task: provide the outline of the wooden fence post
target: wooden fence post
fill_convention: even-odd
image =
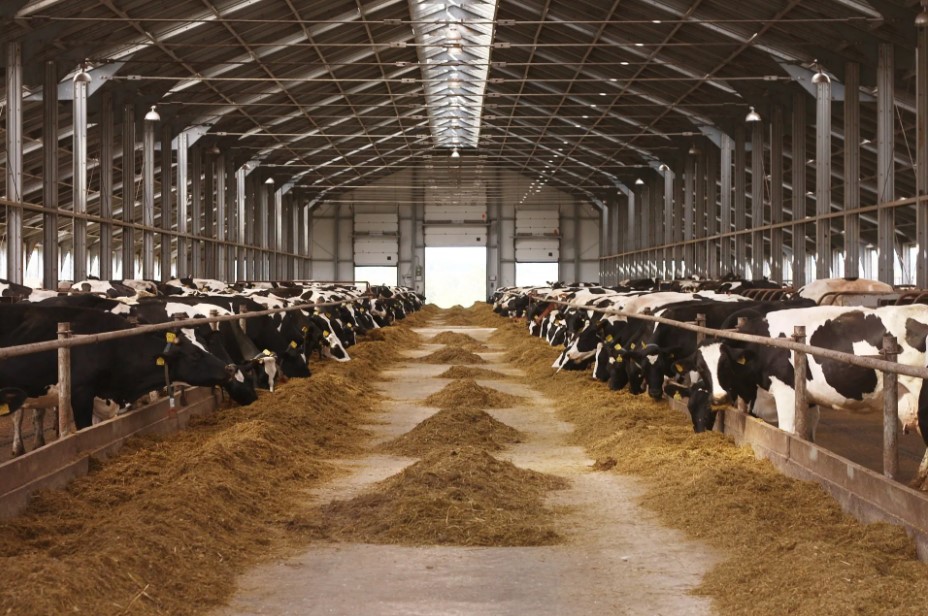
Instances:
[[[808,360],[807,356],[804,352],[793,351],[795,405],[795,434],[801,438],[812,441],[812,426],[810,426],[807,398],[807,383],[806,379]],[[798,343],[805,344],[806,338],[805,326],[794,326],[793,340]]]
[[[706,327],[706,315],[702,313],[698,313],[696,316],[696,325],[702,327]],[[701,332],[696,332],[696,339],[697,345],[701,344],[705,339],[705,333]]]
[[[898,405],[897,374],[886,371],[883,375],[883,475],[893,480],[898,474],[899,459],[898,450]],[[899,353],[896,337],[886,332],[883,337],[881,354],[884,360],[896,362]]]
[[[71,402],[71,355],[69,347],[62,346],[58,348],[58,422],[59,438],[63,438],[75,432]],[[60,322],[57,326],[57,336],[59,341],[70,339],[72,335],[69,322]]]

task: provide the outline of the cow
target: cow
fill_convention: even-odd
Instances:
[[[825,303],[833,303],[834,298],[829,296],[837,293],[854,294],[892,293],[894,289],[891,285],[875,280],[859,278],[838,278],[834,279],[819,279],[800,288],[797,294],[801,297],[813,300],[816,304]]]
[[[745,333],[776,338],[789,337],[797,324],[805,326],[810,345],[858,355],[877,355],[885,332],[896,336],[901,348],[899,364],[926,367],[926,338],[928,334],[928,305],[909,306],[890,306],[873,309],[853,307],[822,306],[776,311],[762,317],[749,319],[740,330]],[[695,388],[700,394],[691,397],[688,405],[696,431],[708,429],[713,422],[711,405],[738,398],[754,401],[759,388],[773,397],[779,427],[788,432],[795,432],[795,397],[792,352],[755,343],[739,343],[713,339],[702,343],[689,367],[695,368],[700,378]],[[808,403],[841,410],[874,411],[882,409],[882,372],[833,360],[810,356],[806,380]],[[898,415],[905,432],[916,428],[928,445],[928,392],[921,379],[898,375]],[[928,452],[919,467],[918,481],[921,485],[928,477]],[[818,419],[817,408],[810,415],[812,435]]]
[[[94,396],[125,404],[165,385],[166,379],[207,387],[223,386],[238,404],[249,404],[257,398],[254,393],[235,387],[237,370],[193,344],[180,332],[146,333],[128,338],[104,341],[91,346],[79,346],[72,349],[72,390],[71,401],[76,428],[81,429],[92,424]],[[93,334],[131,329],[132,325],[122,317],[98,310],[64,307],[48,307],[26,304],[0,306],[0,321],[3,325],[0,345],[5,347],[57,339],[57,322],[69,322],[74,334]],[[57,383],[57,352],[47,351],[7,359],[0,363],[0,387],[12,387],[22,390],[27,398],[45,395],[49,386]]]

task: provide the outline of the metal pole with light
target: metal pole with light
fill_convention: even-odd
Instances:
[[[73,203],[74,214],[85,214],[87,210],[87,103],[88,87],[91,81],[91,77],[83,66],[73,79]],[[84,280],[87,276],[87,221],[76,217],[72,222],[72,275],[74,281]]]
[[[154,104],[144,117],[143,136],[143,186],[142,209],[143,238],[142,249],[142,277],[147,280],[154,280],[154,234],[153,230],[154,222],[154,157],[155,125],[161,119]]]

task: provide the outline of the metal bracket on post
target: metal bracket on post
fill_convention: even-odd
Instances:
[[[808,441],[812,441],[812,428],[810,424],[807,399],[807,383],[806,379],[808,362],[807,356],[804,352],[793,351],[795,405],[795,434]],[[793,341],[802,344],[806,343],[806,333],[805,326],[794,326]]]
[[[71,402],[71,360],[70,347],[63,346],[58,348],[58,418],[59,438],[63,438],[75,432]],[[71,338],[72,334],[69,322],[59,322],[57,328],[57,337],[60,342]]]
[[[898,442],[898,391],[897,387],[898,377],[896,373],[885,371],[883,375],[883,475],[892,480],[898,475],[899,465]],[[896,337],[885,332],[882,342],[881,356],[885,361],[896,362],[899,352]]]

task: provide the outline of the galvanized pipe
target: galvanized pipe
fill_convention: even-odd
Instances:
[[[792,240],[793,262],[792,267],[792,283],[797,289],[806,283],[806,227],[803,222],[807,214],[806,205],[806,170],[804,162],[806,158],[806,105],[805,92],[796,92],[793,98],[792,133],[792,218],[795,223],[793,227]]]
[[[43,196],[44,206],[56,211],[59,207],[58,138],[59,123],[58,104],[58,69],[55,61],[46,61],[45,66],[45,77],[43,87],[43,182]],[[58,288],[59,244],[58,231],[58,216],[55,211],[43,215],[43,287],[54,290]],[[101,262],[104,255],[101,250]]]
[[[721,152],[720,159],[720,227],[719,231],[724,237],[721,243],[718,277],[723,273],[730,273],[736,271],[732,260],[732,252],[731,239],[724,235],[732,231],[732,192],[733,188],[732,167],[732,138],[723,132],[720,141]]]
[[[776,105],[772,108],[770,127],[770,222],[775,225],[783,222],[783,169],[783,156],[784,122],[782,106]],[[771,232],[770,267],[772,280],[781,281],[783,277],[783,262],[784,258],[783,227],[772,227]]]
[[[87,213],[87,107],[88,83],[79,77],[80,73],[73,79],[73,110],[72,114],[73,128],[73,171],[72,180],[73,212],[80,213]],[[76,217],[72,222],[72,253],[73,275],[72,280],[79,281],[87,278],[88,257],[87,252],[87,222]]]
[[[752,280],[758,280],[763,278],[765,253],[764,234],[760,229],[764,223],[765,218],[764,187],[764,127],[762,121],[752,122],[752,134],[751,191],[752,198],[751,205],[751,227],[755,229],[751,236],[751,260],[750,267]]]
[[[22,51],[20,42],[8,42],[6,48],[6,194],[8,200],[12,202],[22,201],[23,159],[23,111],[22,107],[23,85]],[[23,283],[23,213],[20,208],[13,206],[8,209],[6,225],[7,259],[7,279],[16,283]]]
[[[177,230],[180,235],[177,236],[177,252],[176,273],[178,277],[187,277],[191,275],[188,248],[188,190],[188,135],[184,130],[177,135],[177,174],[176,178],[177,210]]]
[[[813,79],[816,86],[816,214],[820,216],[831,212],[831,179],[832,175],[831,130],[832,125],[831,110],[831,79],[823,73],[818,73]],[[831,227],[830,221],[820,219],[816,226],[816,243],[817,257],[816,278],[821,279],[830,278],[832,265]]]
[[[695,214],[694,210],[695,206],[696,178],[696,157],[695,153],[686,154],[683,186],[683,195],[682,206],[683,210],[682,221],[682,240],[689,243],[694,237],[693,229]],[[679,273],[685,276],[691,276],[695,271],[695,246],[691,244],[684,244],[682,251],[682,262]]]
[[[718,191],[717,185],[719,176],[719,159],[712,147],[708,146],[711,152],[707,154],[706,163],[707,188],[706,197],[707,230],[705,236],[707,249],[706,253],[707,265],[707,275],[711,278],[717,279],[720,274],[720,263],[724,262],[721,256],[719,243],[711,240],[718,232],[719,226],[718,218],[719,214]]]
[[[100,216],[105,222],[100,222],[100,262],[99,275],[102,280],[109,280],[113,278],[113,255],[114,227],[112,223],[114,190],[113,173],[115,162],[114,146],[115,134],[115,110],[111,93],[105,89],[101,94],[100,155],[99,171],[100,175]]]
[[[243,247],[246,242],[246,216],[245,212],[246,202],[246,169],[242,167],[235,171],[236,185],[236,241],[242,245],[236,248],[237,264],[237,268],[235,275],[235,280],[247,280],[246,273],[246,249]]]
[[[202,214],[203,204],[203,193],[202,180],[203,170],[202,166],[203,158],[200,146],[195,145],[190,148],[190,182],[191,204],[190,210],[191,218],[191,225],[190,232],[194,237],[191,248],[191,273],[193,277],[200,278],[204,277],[203,260],[202,232],[203,220]]]
[[[155,140],[155,121],[146,117],[143,122],[143,156],[142,177],[143,181],[142,202],[142,225],[148,228],[142,235],[142,279],[149,280],[154,280],[154,232],[150,230],[154,225],[154,178],[155,156],[154,152]]]
[[[894,121],[894,49],[892,44],[882,42],[878,47],[877,80],[877,198],[879,202],[889,202],[894,200],[895,194],[894,152],[895,148]],[[894,284],[895,238],[894,217],[893,210],[881,210],[878,219],[878,246],[879,280],[890,284]]]
[[[122,228],[122,279],[131,279],[135,277],[134,233],[131,225],[135,223],[134,217],[135,201],[134,189],[135,185],[135,107],[131,104],[126,104],[123,109],[123,124],[122,128],[123,146],[123,154],[122,158],[123,168],[122,205],[122,217],[125,224]]]
[[[663,198],[664,204],[663,208],[664,214],[663,232],[664,244],[662,251],[663,259],[662,276],[665,278],[673,278],[673,248],[675,241],[673,233],[674,225],[674,213],[673,190],[675,175],[668,165],[663,174]]]
[[[845,68],[844,133],[844,211],[852,211],[860,207],[860,108],[859,100],[860,78],[860,65],[849,61]],[[844,274],[848,277],[855,277],[859,276],[860,250],[860,220],[858,216],[850,214],[844,217],[844,249],[845,253]],[[920,241],[918,246],[925,246]],[[923,266],[919,261],[919,267]]]
[[[173,223],[173,158],[172,143],[173,131],[169,124],[165,123],[162,129],[161,150],[161,226],[164,231],[160,236],[160,257],[161,281],[167,281],[171,279],[172,260],[173,256],[171,231]]]

